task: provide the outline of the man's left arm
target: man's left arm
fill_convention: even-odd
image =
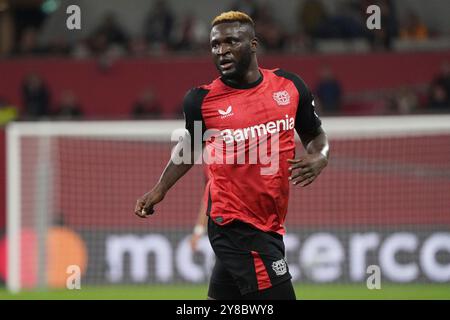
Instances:
[[[291,173],[289,180],[295,185],[299,184],[300,186],[304,187],[312,183],[327,165],[329,156],[329,143],[325,132],[320,126],[314,134],[299,133],[300,138],[307,152],[307,153],[299,158],[287,160],[291,164],[289,169]]]
[[[321,125],[321,121],[315,111],[314,99],[310,90],[299,77],[295,82],[300,95],[298,108],[296,115],[295,128],[307,153],[296,159],[289,159],[291,175],[289,179],[295,185],[299,185],[304,187],[312,183],[327,165],[329,156],[329,145],[327,136]]]

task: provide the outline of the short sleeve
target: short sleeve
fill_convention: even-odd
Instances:
[[[321,125],[321,121],[316,112],[315,111],[315,104],[313,95],[310,90],[300,78],[301,84],[299,88],[299,102],[296,114],[295,129],[300,134],[312,134],[316,132]]]
[[[201,131],[202,137],[199,137],[201,140],[205,131],[206,130],[202,114],[202,104],[204,99],[208,92],[208,90],[200,88],[195,88],[188,91],[184,98],[183,103],[183,110],[185,121],[185,127],[189,133],[191,137],[191,141],[195,141],[196,137],[195,136],[195,126],[201,126]]]
[[[310,90],[303,80],[297,75],[293,73],[287,72],[280,69],[276,71],[275,70],[275,74],[281,77],[283,77],[293,82],[299,94],[299,102],[297,107],[295,123],[295,127],[296,131],[300,134],[314,134],[318,129],[321,125],[321,121],[316,112],[315,111],[314,98]]]

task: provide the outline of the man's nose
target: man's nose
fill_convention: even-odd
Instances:
[[[229,53],[230,49],[230,47],[226,44],[221,44],[223,45],[219,45],[218,51],[218,55],[223,55]]]

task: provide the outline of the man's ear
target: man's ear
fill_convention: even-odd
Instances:
[[[251,42],[251,49],[253,53],[256,53],[259,42],[257,38],[256,37],[252,39]]]

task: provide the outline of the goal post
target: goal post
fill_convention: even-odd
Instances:
[[[169,121],[17,122],[7,125],[7,286],[10,291],[17,292],[23,289],[66,287],[73,266],[80,268],[82,285],[155,284],[191,284],[207,282],[214,258],[206,236],[202,239],[197,252],[190,250],[189,235],[195,222],[204,187],[203,167],[196,165],[169,193],[152,218],[141,220],[133,215],[135,200],[155,183],[168,160],[175,142],[171,140],[173,131],[184,127],[184,121]],[[331,157],[329,165],[315,183],[304,189],[292,187],[287,220],[286,251],[294,282],[333,283],[351,283],[364,281],[368,265],[379,265],[384,279],[394,282],[450,282],[450,115],[419,115],[414,116],[355,117],[323,118],[323,125],[331,143]]]

